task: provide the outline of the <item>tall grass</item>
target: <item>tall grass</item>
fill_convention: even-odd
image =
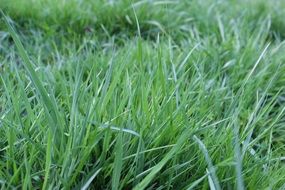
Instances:
[[[266,1],[241,2],[229,1],[134,1],[97,1],[62,1],[50,0],[45,3],[38,1],[31,6],[30,13],[27,8],[32,1],[12,1],[0,0],[2,11],[0,42],[0,179],[1,189],[205,189],[283,189],[285,181],[284,153],[285,77],[283,29],[275,26],[278,22],[276,15],[282,15],[282,1],[278,1],[279,8]]]

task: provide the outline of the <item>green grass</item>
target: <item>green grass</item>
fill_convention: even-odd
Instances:
[[[270,1],[261,0],[249,1],[222,0],[218,1],[179,0],[169,1],[132,1],[128,0],[106,1],[12,0],[0,0],[0,8],[3,12],[0,19],[0,189],[7,189],[212,189],[285,189],[285,177],[284,153],[285,149],[285,48],[284,44],[285,32],[285,5],[282,0]]]

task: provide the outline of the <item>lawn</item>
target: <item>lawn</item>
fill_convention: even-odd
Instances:
[[[0,0],[0,189],[112,189],[157,190],[172,189],[176,190],[205,189],[217,190],[226,189],[267,189],[285,189],[285,19],[285,2],[281,0],[270,1],[264,0],[217,0],[86,0]]]

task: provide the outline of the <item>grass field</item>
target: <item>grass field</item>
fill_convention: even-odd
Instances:
[[[0,17],[0,189],[133,189],[137,190],[148,189],[209,189],[213,190],[228,189],[285,189],[285,19],[285,2],[281,0],[270,1],[264,0],[220,0],[216,1],[206,0],[103,0],[0,0],[0,8],[3,12]]]

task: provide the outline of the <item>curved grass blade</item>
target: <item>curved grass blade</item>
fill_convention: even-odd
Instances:
[[[179,138],[176,144],[166,155],[158,164],[154,166],[149,174],[133,189],[136,190],[142,190],[146,188],[153,179],[155,176],[163,167],[172,157],[175,153],[179,151],[183,144],[191,134],[184,132]]]
[[[13,27],[10,23],[8,19],[1,9],[0,12],[3,17],[9,32],[12,37],[15,44],[18,50],[20,57],[22,58],[24,67],[27,71],[31,80],[35,87],[37,91],[46,110],[46,114],[47,114],[50,126],[54,128],[53,129],[54,135],[56,131],[56,126],[60,124],[60,122],[58,122],[59,115],[58,110],[56,106],[56,104],[47,92],[39,78],[30,59],[29,58],[27,53]]]
[[[92,182],[95,178],[100,172],[102,168],[101,168],[97,170],[96,171],[88,180],[82,187],[81,190],[87,190]]]
[[[209,173],[209,181],[210,187],[211,189],[220,190],[221,188],[219,183],[218,178],[215,171],[215,167],[214,167],[211,159],[206,148],[206,147],[202,141],[195,135],[194,134],[193,139],[197,144],[198,144],[200,149],[203,153],[207,162],[209,170],[209,171],[206,172]]]

